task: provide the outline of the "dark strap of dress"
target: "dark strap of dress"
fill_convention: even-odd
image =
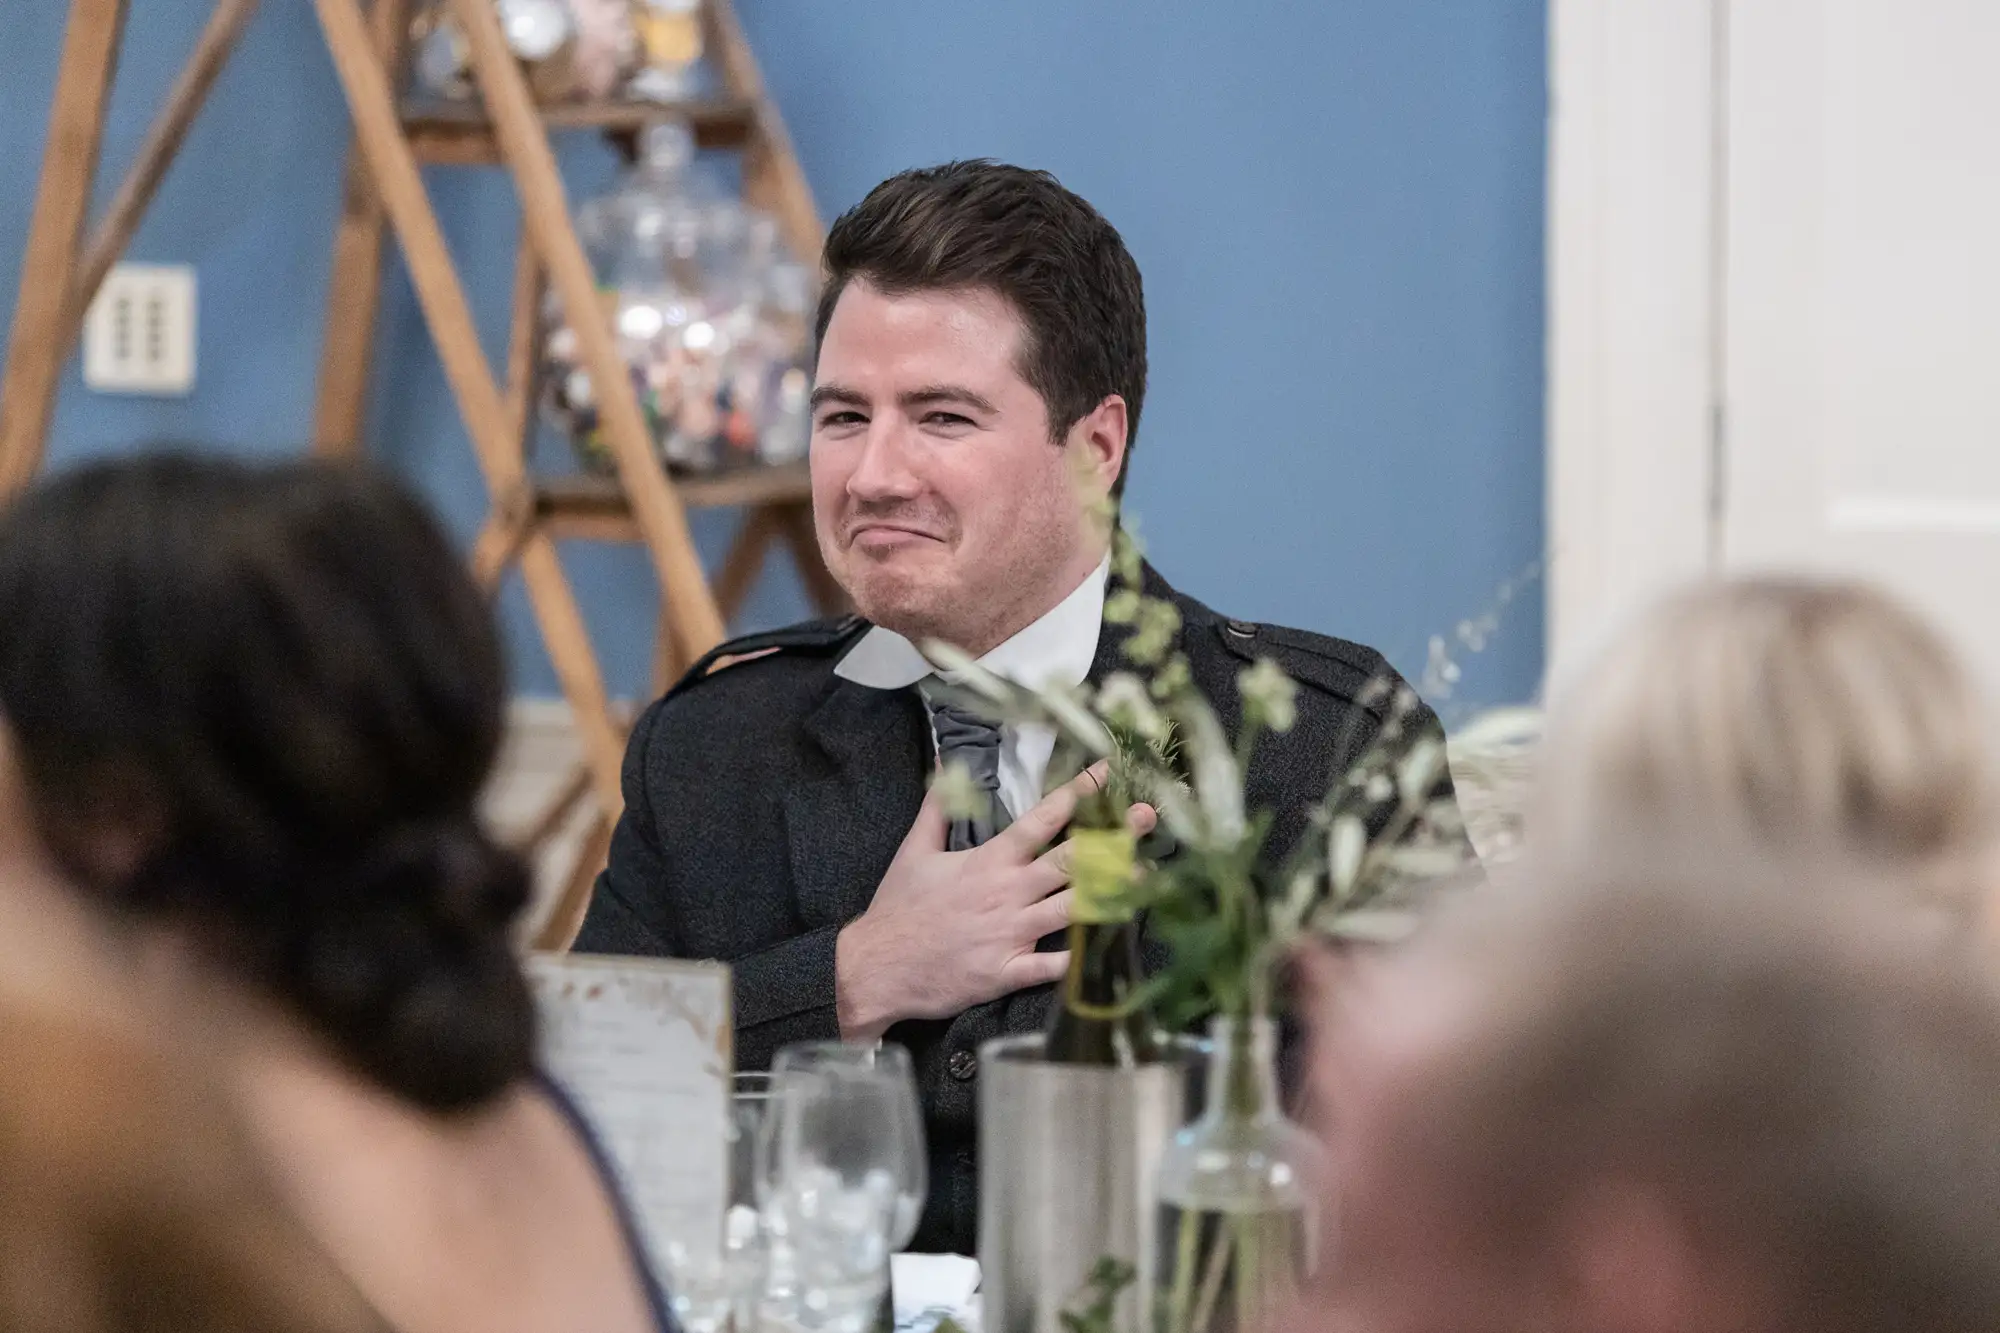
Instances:
[[[559,1082],[545,1072],[537,1071],[536,1081],[574,1130],[582,1143],[612,1204],[655,1326],[659,1333],[679,1333],[666,1293],[647,1253],[643,1237],[616,1169],[585,1114]]]

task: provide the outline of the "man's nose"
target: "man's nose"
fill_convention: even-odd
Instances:
[[[911,466],[907,425],[885,414],[872,422],[862,445],[861,455],[846,484],[849,495],[862,500],[909,498],[921,492],[921,484]]]

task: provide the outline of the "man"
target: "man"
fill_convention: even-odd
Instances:
[[[1036,947],[1069,919],[1064,850],[1045,851],[1093,779],[1085,774],[1043,798],[1053,738],[969,719],[927,689],[934,671],[915,645],[942,639],[1022,684],[1079,684],[1121,666],[1121,635],[1104,630],[1108,538],[1097,512],[1120,493],[1147,380],[1140,272],[1111,224],[1045,173],[969,161],[892,177],[835,224],[827,241],[811,449],[815,518],[823,556],[860,614],[735,641],[703,662],[637,722],[627,758],[625,812],[578,944],[581,949],[727,960],[734,970],[738,1064],[760,1068],[787,1041],[890,1038],[913,1051],[931,1148],[930,1198],[915,1248],[972,1252],[977,1211],[974,1107],[979,1045],[1000,1034],[1041,1028],[1064,955]],[[1147,572],[1147,591],[1174,600],[1194,680],[1234,727],[1237,673],[1260,656],[1272,658],[1301,684],[1297,726],[1261,746],[1247,783],[1252,807],[1275,811],[1274,849],[1296,841],[1310,807],[1378,729],[1388,668],[1374,651],[1330,638],[1221,618]],[[924,789],[940,759],[962,760],[1000,807],[1002,830],[950,823]]]
[[[1904,885],[1864,884],[1851,891],[1809,867],[1780,875],[1724,865],[1716,874],[1614,871],[1555,878],[1542,867],[1475,901],[1404,956],[1362,962],[1341,988],[1312,1082],[1331,1131],[1330,1265],[1290,1333],[1858,1333],[1990,1329],[2000,1304],[2000,1173],[2000,1012],[1990,980],[1934,921],[1914,919]],[[1684,865],[1694,843],[1634,865]]]

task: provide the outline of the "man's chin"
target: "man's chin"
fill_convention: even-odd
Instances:
[[[842,579],[857,613],[870,622],[917,639],[930,636],[948,616],[941,616],[953,599],[950,589],[937,580],[915,576],[915,571],[907,572],[874,566],[851,571]]]

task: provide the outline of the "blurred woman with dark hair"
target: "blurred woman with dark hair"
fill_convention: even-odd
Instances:
[[[133,974],[117,940],[39,866],[18,785],[12,781],[0,735],[0,1333],[382,1333],[379,1318],[281,1198],[245,1137],[205,1045],[189,1033],[178,1008]]]
[[[267,466],[157,454],[60,474],[24,495],[0,521],[0,708],[35,841],[81,890],[228,991],[247,1118],[295,1207],[386,1319],[403,1333],[494,1333],[505,1330],[629,1333],[672,1327],[603,1158],[567,1099],[535,1069],[534,1007],[510,934],[530,895],[526,868],[482,831],[474,807],[500,743],[507,687],[489,612],[439,528],[408,493],[373,471],[306,464]]]
[[[0,961],[0,1333],[380,1333],[381,1320],[274,1189],[193,1043],[121,990],[117,973],[82,947],[89,931],[15,876],[0,884],[0,925],[12,945]]]

